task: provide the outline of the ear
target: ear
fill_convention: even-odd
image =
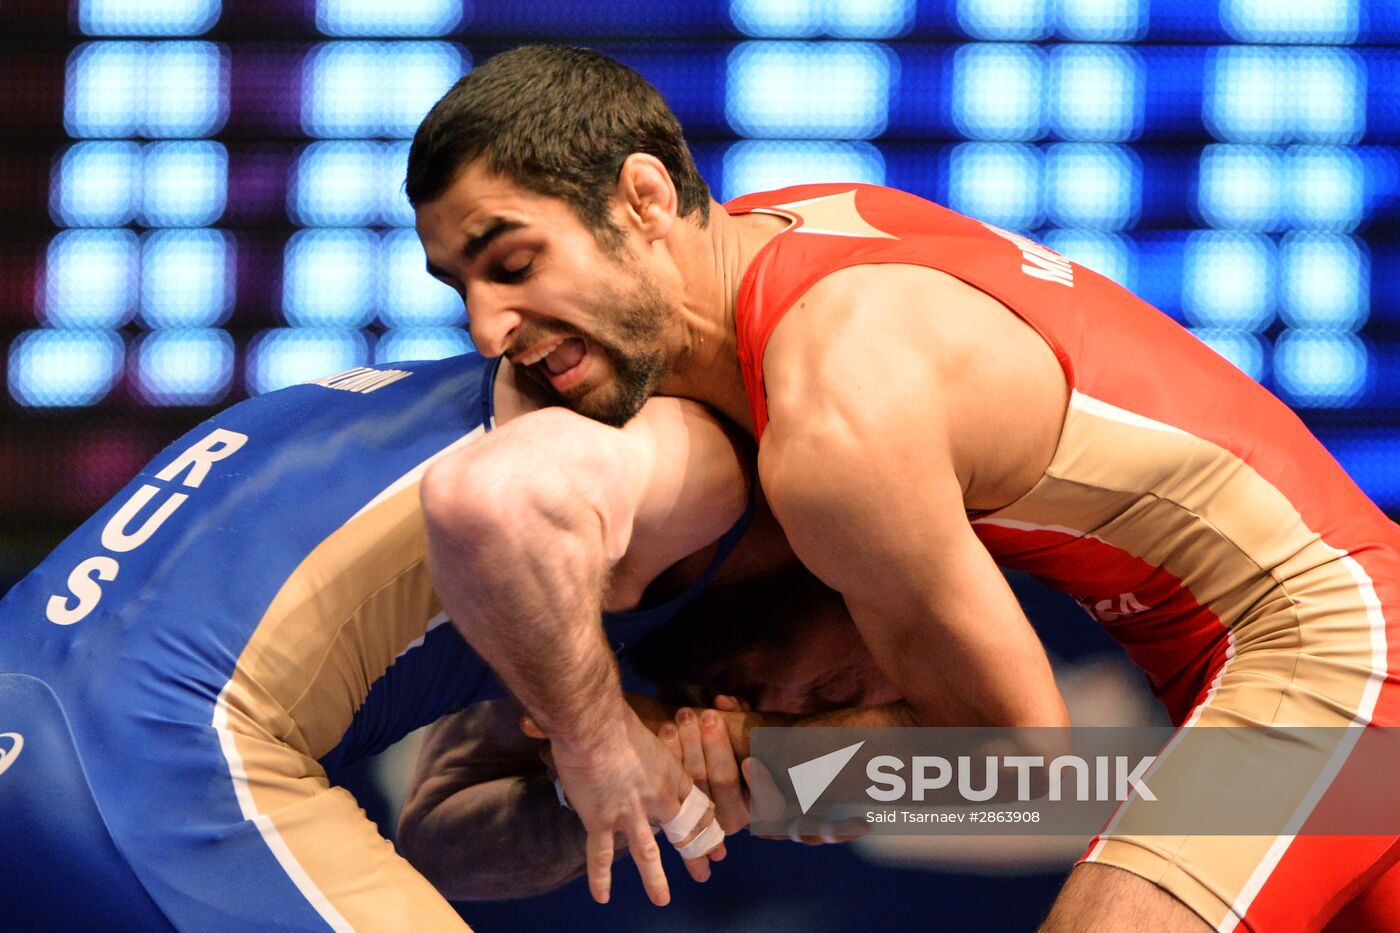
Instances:
[[[633,153],[624,161],[617,184],[617,197],[624,215],[621,219],[625,227],[639,230],[648,242],[663,238],[669,233],[678,216],[679,203],[676,189],[663,163],[654,156],[644,153]]]

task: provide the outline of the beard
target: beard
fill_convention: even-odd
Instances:
[[[586,340],[591,350],[606,357],[611,367],[611,377],[605,381],[581,384],[569,393],[557,393],[544,374],[536,374],[547,390],[573,411],[613,427],[621,428],[631,420],[656,391],[667,372],[663,335],[671,309],[653,282],[639,276],[630,292],[610,284],[604,288],[602,297],[588,306],[590,317],[598,323],[595,333],[586,335],[574,328],[552,327],[554,335],[576,336]],[[529,335],[517,342],[522,346],[531,344],[543,336]]]

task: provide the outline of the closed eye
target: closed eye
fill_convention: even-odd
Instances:
[[[533,266],[533,262],[528,262],[518,268],[509,270],[502,265],[493,266],[490,272],[491,280],[501,284],[517,284],[524,281],[529,275]]]

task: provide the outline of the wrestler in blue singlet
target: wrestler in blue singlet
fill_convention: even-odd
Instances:
[[[238,403],[175,442],[0,601],[0,927],[20,929],[461,929],[457,914],[378,834],[346,791],[328,786],[324,768],[378,752],[414,729],[465,705],[503,695],[488,669],[447,622],[428,580],[417,482],[432,459],[490,430],[495,363],[474,354],[441,361],[354,370]],[[614,637],[634,641],[698,591],[704,579],[661,608],[608,619]],[[711,573],[741,535],[743,521],[722,542]]]

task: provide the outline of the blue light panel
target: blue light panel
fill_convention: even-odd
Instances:
[[[1297,146],[1290,149],[1287,158],[1289,220],[1292,225],[1300,228],[1340,233],[1352,232],[1361,224],[1365,214],[1366,190],[1365,168],[1360,157],[1353,150],[1340,147]]]
[[[68,59],[65,95],[65,128],[70,136],[81,138],[125,137],[135,135],[144,120],[144,98],[146,78],[146,44],[139,42],[110,41],[86,43],[77,47]]]
[[[1276,344],[1273,363],[1276,382],[1285,400],[1300,407],[1336,407],[1349,405],[1360,395],[1366,386],[1368,363],[1368,349],[1358,336],[1347,333],[1318,333],[1290,330],[1281,335]]]
[[[1220,11],[1222,25],[1231,36],[1241,42],[1264,43],[1301,43],[1318,44],[1351,43],[1357,38],[1360,21],[1360,0],[1304,0],[1300,2],[1281,2],[1277,0],[1221,0]]]
[[[364,230],[322,229],[300,231],[292,236],[285,250],[283,290],[283,313],[288,323],[296,326],[319,327],[364,327],[371,318],[377,289],[378,243],[374,234]]]
[[[1215,49],[1208,61],[1204,115],[1207,128],[1218,140],[1238,142],[1277,143],[1294,141],[1327,144],[1351,144],[1360,139],[1365,123],[1365,74],[1359,59],[1348,49],[1290,49],[1251,46]]]
[[[826,33],[836,38],[855,39],[876,39],[897,37],[906,33],[913,24],[916,3],[912,0],[826,0]]]
[[[234,361],[234,342],[226,332],[216,329],[172,329],[148,334],[140,341],[136,354],[136,386],[142,397],[151,404],[165,406],[211,405],[227,396],[232,380]]]
[[[951,157],[949,202],[952,209],[1012,231],[1026,231],[1040,225],[1041,153],[1032,146],[1001,143],[964,143],[955,147]]]
[[[1281,151],[1273,147],[1225,144],[1206,146],[1202,152],[1198,202],[1202,217],[1211,226],[1252,231],[1272,231],[1281,225],[1288,204]]]
[[[890,87],[898,64],[887,50],[877,44],[846,42],[748,42],[740,44],[727,58],[726,115],[732,127],[742,135],[758,137],[819,138],[868,138],[881,134],[887,126]]]
[[[379,0],[316,0],[316,27],[325,34],[340,37],[399,37],[447,35],[463,22],[463,0],[399,0],[391,5]]]
[[[382,153],[379,143],[358,141],[327,141],[314,143],[304,149],[297,160],[288,196],[290,216],[299,224],[317,226],[363,226],[379,221],[382,201],[380,189]]]
[[[414,211],[407,198],[405,191],[405,182],[410,141],[386,143],[381,151],[378,186],[380,200],[380,213],[385,224],[393,226],[413,226],[415,221]]]
[[[1259,47],[1231,47],[1214,50],[1208,59],[1203,117],[1208,130],[1220,141],[1274,143],[1287,141],[1291,134],[1292,119],[1288,91],[1289,80],[1288,63],[1282,50]]]
[[[1291,50],[1290,76],[1293,84],[1289,108],[1295,119],[1294,136],[1295,141],[1323,144],[1351,144],[1359,141],[1365,129],[1366,87],[1365,67],[1353,51],[1345,49],[1297,49]]]
[[[463,301],[453,289],[427,273],[425,253],[415,231],[401,230],[385,234],[382,250],[384,267],[381,281],[383,289],[380,316],[382,322],[389,327],[458,326],[465,323],[466,317]]]
[[[9,352],[8,385],[12,397],[22,405],[33,407],[87,406],[101,401],[110,391],[120,377],[124,361],[124,346],[120,337],[111,332],[58,329],[43,329],[24,332],[12,342]]]
[[[143,238],[142,255],[141,318],[148,327],[206,328],[223,323],[232,309],[236,281],[233,243],[227,235],[218,230],[163,230],[151,232]]]
[[[826,0],[730,0],[730,16],[736,27],[744,34],[755,37],[788,38],[811,38],[822,34],[826,24]]]
[[[1048,37],[1051,27],[1051,4],[1045,0],[956,0],[958,25],[970,36],[977,39],[999,41],[1015,40],[1032,41]]]
[[[410,137],[429,108],[461,76],[469,64],[461,48],[445,42],[380,42],[346,41],[322,44],[308,56],[305,68],[302,118],[305,131],[313,137]]]
[[[248,350],[246,383],[249,393],[256,395],[293,385],[366,364],[369,355],[365,337],[360,331],[352,329],[294,327],[264,331],[255,337]]]
[[[1045,67],[1043,53],[1035,46],[1010,44],[970,44],[962,46],[955,54],[952,109],[954,123],[960,133],[970,139],[996,141],[1029,141],[1039,138],[1044,131]]]
[[[467,70],[469,63],[458,46],[442,42],[396,43],[382,62],[391,70],[386,72],[385,99],[383,115],[383,133],[387,136],[407,139],[412,137],[428,111]]]
[[[1041,238],[1046,245],[1066,258],[1098,273],[1131,290],[1135,287],[1138,261],[1134,245],[1122,235],[1082,230],[1055,229],[1046,231]]]
[[[1346,236],[1308,233],[1291,233],[1285,236],[1280,248],[1281,286],[1281,316],[1292,327],[1355,330],[1365,323],[1369,309],[1369,263],[1358,241]]]
[[[743,194],[793,185],[827,182],[857,182],[884,184],[886,167],[881,153],[871,144],[860,142],[836,142],[764,140],[738,142],[728,147],[723,160],[723,199],[728,200]]]
[[[1141,132],[1145,101],[1143,65],[1135,51],[1121,46],[1064,45],[1053,50],[1050,57],[1050,120],[1053,131],[1063,139],[1096,142],[1123,142],[1134,138]]]
[[[45,322],[56,327],[111,328],[120,326],[129,320],[137,291],[137,238],[130,230],[78,230],[61,232],[49,243],[44,279],[45,284],[42,311]]]
[[[1253,334],[1236,330],[1207,328],[1192,328],[1192,332],[1209,347],[1257,382],[1263,380],[1266,364],[1266,356],[1261,339]]]
[[[213,43],[170,41],[151,43],[147,50],[144,95],[144,111],[140,134],[156,138],[208,136],[223,126],[227,113],[226,70],[221,48]]]
[[[1190,234],[1185,249],[1182,306],[1189,323],[1199,327],[1229,329],[1259,332],[1271,325],[1275,315],[1276,248],[1267,236],[1207,231]]]
[[[1055,5],[1058,33],[1070,40],[1092,42],[1125,42],[1142,38],[1146,33],[1148,22],[1148,0],[1060,0]]]
[[[191,36],[201,34],[213,26],[221,12],[221,0],[81,0],[78,4],[78,27],[84,34],[95,36],[133,36],[142,35]]]
[[[143,192],[139,218],[146,226],[204,226],[217,221],[227,205],[228,156],[222,144],[211,141],[172,141],[146,145],[144,153]]]
[[[412,327],[388,330],[379,340],[375,349],[375,363],[382,364],[418,360],[436,360],[467,353],[474,349],[467,333],[461,329],[448,327]]]
[[[808,38],[823,35],[849,39],[879,39],[903,35],[912,25],[915,9],[914,0],[730,0],[730,16],[739,30],[749,36],[779,38]]]
[[[1134,154],[1125,147],[1092,144],[1066,143],[1049,147],[1046,160],[1046,192],[1047,212],[1051,221],[1061,226],[1112,230],[1125,229],[1134,223],[1140,210],[1141,192],[1141,168]]]
[[[132,220],[138,198],[140,179],[140,149],[134,142],[78,142],[67,149],[57,164],[50,199],[50,210],[55,221],[66,226],[120,226]]]

